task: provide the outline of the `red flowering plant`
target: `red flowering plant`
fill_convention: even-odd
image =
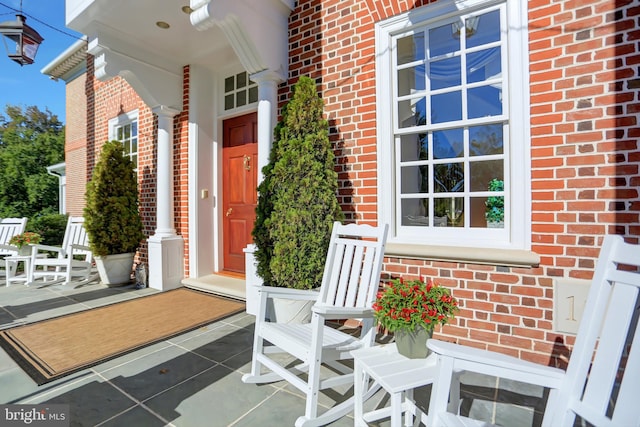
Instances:
[[[454,318],[459,309],[457,300],[451,294],[449,289],[435,284],[430,280],[405,280],[401,278],[391,280],[383,289],[378,292],[376,301],[373,306],[375,318],[379,324],[390,332],[402,330],[413,333],[419,327],[431,332],[439,324],[444,325]]]
[[[35,232],[24,232],[24,233],[12,236],[9,242],[9,244],[17,247],[21,249],[23,245],[36,244],[41,243],[42,239],[41,235]]]

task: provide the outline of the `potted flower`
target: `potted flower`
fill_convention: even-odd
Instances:
[[[377,295],[376,301],[373,306],[375,319],[379,325],[394,334],[399,353],[411,358],[426,357],[428,352],[426,345],[427,339],[431,337],[436,326],[448,324],[453,318],[459,309],[457,300],[452,296],[449,289],[435,284],[430,280],[406,280],[401,278],[391,280]]]
[[[31,251],[29,245],[34,244],[39,244],[42,240],[41,235],[35,232],[24,232],[24,233],[12,236],[9,242],[9,244],[17,247],[19,254],[24,255],[29,255]]]
[[[485,220],[486,218],[488,228],[504,228],[504,196],[500,196],[489,196],[485,203]],[[504,192],[504,181],[496,178],[489,181],[488,190],[492,192]]]

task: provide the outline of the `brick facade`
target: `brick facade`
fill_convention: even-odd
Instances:
[[[556,278],[590,279],[604,234],[616,233],[638,242],[640,204],[638,195],[640,151],[638,147],[640,102],[639,95],[640,32],[637,28],[640,7],[631,0],[597,0],[569,1],[529,0],[529,40],[531,128],[531,193],[532,251],[540,255],[540,265],[530,268],[522,268],[394,257],[385,259],[384,278],[428,276],[451,288],[461,304],[461,311],[454,322],[436,334],[470,346],[495,350],[542,363],[563,366],[574,336],[553,332],[553,283]],[[349,221],[377,223],[377,185],[376,82],[375,22],[431,3],[425,0],[299,0],[289,19],[289,80],[279,88],[280,105],[289,100],[291,87],[302,74],[318,81],[337,157],[340,201]],[[139,149],[140,203],[146,235],[153,234],[155,223],[155,170],[157,122],[150,110],[121,77],[103,83],[89,77],[86,83],[87,106],[86,155],[75,144],[75,133],[67,148],[68,172],[85,155],[88,179],[101,144],[108,138],[108,120],[135,109],[139,111]],[[174,119],[174,207],[176,232],[185,238],[185,275],[188,275],[188,118],[190,69],[184,66],[183,111]],[[87,74],[93,77],[93,67],[88,60]],[[69,174],[68,185],[70,195],[72,178]],[[140,254],[146,258],[146,246]]]
[[[176,233],[184,238],[184,260],[185,276],[189,275],[189,249],[188,222],[189,216],[188,205],[188,166],[189,162],[188,155],[189,127],[188,129],[190,76],[190,67],[186,65],[183,69],[183,99],[182,112],[174,119],[174,156],[173,160],[174,172],[174,209]]]
[[[65,159],[67,175],[66,186],[66,213],[73,216],[83,216],[84,198],[77,195],[84,195],[86,187],[87,165],[87,99],[85,95],[86,74],[83,74],[66,84],[66,110],[65,143]]]
[[[94,75],[93,68],[93,58],[89,55],[87,61],[87,78],[85,89],[88,119],[86,125],[87,140],[86,147],[86,181],[90,180],[96,162],[102,146],[109,138],[109,121],[123,114],[138,110],[138,176],[140,199],[140,210],[144,227],[144,234],[150,237],[155,229],[155,203],[156,185],[155,170],[156,154],[155,141],[157,137],[157,121],[150,109],[123,78],[116,77],[104,82],[97,80]],[[145,241],[139,251],[139,257],[141,261],[147,262],[147,246]],[[78,197],[69,193],[69,197]],[[68,182],[72,179],[68,176]]]
[[[84,91],[80,97],[78,86],[67,85],[67,104],[73,104],[73,108],[77,110],[84,101],[85,114],[75,116],[68,114],[68,128],[74,133],[68,134],[66,143],[68,176],[68,206],[75,208],[68,213],[81,215],[85,197],[80,198],[77,194],[84,194],[87,181],[91,178],[91,174],[103,143],[109,139],[109,121],[123,114],[138,110],[138,176],[140,199],[140,210],[144,227],[144,234],[148,237],[154,234],[156,226],[155,220],[156,210],[156,172],[155,165],[157,158],[156,142],[157,138],[157,121],[150,107],[146,105],[130,85],[122,77],[116,77],[104,82],[98,80],[94,77],[93,66],[93,58],[89,55],[87,61],[87,72],[82,79]],[[174,118],[174,211],[176,232],[185,239],[185,275],[188,275],[188,194],[187,189],[188,167],[188,114],[189,66],[184,66],[184,90],[183,111]],[[138,261],[147,262],[147,245],[145,241],[139,250]],[[76,144],[70,136],[84,133],[80,130],[87,132],[76,139],[82,141]],[[83,124],[72,118],[84,116]],[[70,191],[73,184],[74,192]]]
[[[640,8],[631,1],[596,0],[555,2],[541,0],[528,2],[530,37],[532,168],[532,250],[541,256],[540,265],[534,268],[518,268],[399,258],[388,258],[385,263],[385,276],[428,276],[449,287],[461,301],[462,310],[453,324],[445,327],[440,335],[467,345],[495,350],[543,363],[562,365],[573,336],[553,333],[553,278],[591,278],[603,235],[607,233],[622,234],[637,242],[639,217],[638,195],[639,129],[637,120],[640,107],[638,65],[640,61],[637,24]],[[375,22],[424,5],[429,1],[338,1],[300,0],[290,19],[290,43],[289,82],[279,90],[282,104],[289,98],[289,88],[300,75],[309,75],[318,81],[324,101],[339,164],[341,202],[350,220],[377,222],[377,188],[375,60]]]

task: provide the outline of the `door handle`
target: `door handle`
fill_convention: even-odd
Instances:
[[[246,155],[243,156],[244,169],[248,171],[252,170],[251,169],[251,167],[250,163],[251,157]]]
[[[233,208],[229,208],[226,213],[226,215],[228,218],[231,214],[233,210]]]

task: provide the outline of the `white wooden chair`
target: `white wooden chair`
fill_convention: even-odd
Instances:
[[[64,279],[64,284],[68,284],[74,277],[84,281],[90,277],[93,257],[89,245],[89,239],[84,227],[84,217],[69,217],[61,247],[42,245],[32,245],[32,258],[31,262],[33,279],[42,278],[46,281],[50,279],[54,281]],[[48,256],[52,251],[56,256]]]
[[[251,372],[241,377],[244,383],[257,383],[272,382],[284,379],[307,395],[305,414],[297,419],[296,426],[321,426],[341,417],[353,409],[353,395],[319,415],[318,410],[319,391],[343,385],[353,384],[353,370],[339,361],[352,359],[351,350],[374,345],[376,329],[374,323],[372,307],[378,290],[388,226],[373,227],[368,225],[343,225],[337,222],[333,226],[320,292],[262,286],[259,310],[256,319]],[[315,299],[311,322],[304,324],[285,324],[266,321],[268,298]],[[360,336],[353,336],[327,324],[327,320],[352,319],[361,319],[362,327]],[[296,357],[302,363],[292,368],[283,362],[282,354]],[[328,379],[325,371],[321,379],[321,365],[329,367],[332,375]],[[262,374],[263,366],[271,371]],[[306,371],[307,376],[299,376]],[[266,340],[273,345],[266,345]]]
[[[19,251],[18,247],[8,244],[13,236],[23,233],[25,230],[28,218],[24,217],[22,218],[4,218],[0,220],[0,277],[6,277],[6,264],[3,258],[6,256],[17,255]]]
[[[573,426],[576,416],[595,426],[620,427],[640,426],[640,406],[638,399],[640,392],[640,328],[638,324],[640,277],[640,246],[625,243],[620,236],[607,236],[604,240],[573,350],[566,371],[525,361],[501,354],[429,339],[427,346],[437,354],[438,371],[432,390],[427,421],[429,426],[487,426],[487,423],[462,417],[446,411],[452,374],[456,371],[470,371],[550,388],[542,426]]]

